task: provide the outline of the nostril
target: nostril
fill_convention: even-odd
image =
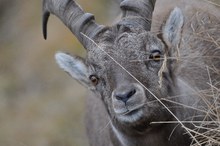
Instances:
[[[136,92],[136,90],[134,89],[132,90],[131,90],[127,92],[123,93],[124,92],[118,93],[116,93],[115,96],[117,100],[120,100],[126,103],[129,98],[133,96]]]
[[[134,89],[130,91],[127,96],[129,98],[136,93],[136,90]]]

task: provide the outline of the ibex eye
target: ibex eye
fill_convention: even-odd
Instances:
[[[90,80],[94,86],[98,84],[99,78],[98,77],[94,75],[90,75],[89,80],[90,78]]]
[[[149,57],[150,60],[156,61],[160,61],[162,59],[161,54],[162,53],[158,50],[155,50],[154,52],[153,50]]]

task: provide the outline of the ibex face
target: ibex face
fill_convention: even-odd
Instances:
[[[183,24],[183,17],[181,12],[178,8],[174,9],[168,19],[164,28],[164,33],[162,39],[155,36],[149,32],[150,28],[150,22],[154,1],[147,3],[143,1],[132,2],[132,0],[126,0],[121,3],[121,7],[124,15],[121,21],[117,24],[109,28],[101,26],[95,23],[91,15],[84,13],[74,1],[70,0],[61,1],[57,0],[44,0],[44,15],[47,21],[50,12],[56,15],[67,25],[80,41],[87,48],[87,58],[85,59],[76,56],[72,56],[62,53],[56,53],[56,59],[60,67],[70,74],[74,78],[82,84],[94,92],[98,97],[102,99],[105,104],[112,121],[115,126],[122,125],[124,129],[129,128],[135,129],[141,131],[147,130],[151,121],[160,121],[171,120],[171,116],[165,108],[160,103],[156,101],[155,96],[159,98],[165,98],[174,94],[173,92],[175,81],[175,77],[171,74],[172,66],[172,62],[166,60],[166,57],[171,55],[170,49],[178,45],[180,36],[181,28]],[[43,22],[45,26],[46,21]],[[44,26],[44,33],[46,31]],[[55,5],[61,5],[60,7]]]
[[[112,118],[124,123],[129,123],[136,126],[141,121],[146,124],[150,122],[149,120],[163,119],[168,117],[165,110],[156,102],[152,102],[155,98],[138,83],[139,80],[144,85],[158,97],[167,97],[167,90],[172,81],[168,73],[163,74],[168,78],[163,81],[161,88],[160,86],[158,73],[163,63],[162,59],[165,53],[165,48],[162,42],[158,38],[143,30],[140,34],[128,32],[124,32],[116,36],[114,40],[102,42],[94,48],[88,50],[88,60],[86,61],[92,69],[88,76],[92,81],[97,78],[94,85],[88,87],[92,89],[102,97]],[[158,112],[158,117],[152,115]],[[161,116],[160,112],[166,113]],[[105,51],[104,53],[101,49]]]
[[[163,59],[166,52],[165,47],[161,41],[156,37],[145,31],[141,34],[124,32],[118,35],[115,40],[102,42],[88,50],[88,55],[86,60],[75,56],[71,56],[61,53],[56,53],[56,59],[61,68],[62,68],[81,83],[93,91],[95,94],[100,96],[104,102],[113,121],[116,120],[125,126],[148,126],[149,122],[160,120],[162,121],[170,119],[170,115],[155,99],[152,94],[146,91],[143,86],[138,83],[139,81],[158,97],[163,98],[168,96],[168,91],[173,88],[173,80],[168,71],[164,72],[162,82],[160,85],[160,74],[159,72],[163,64]],[[137,80],[135,80],[132,76],[133,75]],[[101,49],[105,51],[104,53]],[[112,57],[111,59],[108,55]]]

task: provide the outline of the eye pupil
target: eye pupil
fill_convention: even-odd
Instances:
[[[159,60],[160,59],[160,55],[156,55],[155,57],[154,55],[154,60]]]
[[[160,61],[161,59],[161,52],[159,51],[156,51],[152,52],[152,53],[149,58],[151,60],[156,61]]]
[[[89,78],[93,84],[93,85],[97,85],[98,83],[98,77],[94,76],[96,75],[91,75]]]

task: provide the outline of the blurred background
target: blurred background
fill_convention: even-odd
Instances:
[[[86,94],[86,90],[74,80],[57,67],[54,58],[54,54],[59,50],[82,56],[85,56],[85,51],[69,30],[65,27],[59,19],[54,16],[51,17],[48,25],[48,38],[46,42],[43,38],[41,27],[41,19],[42,11],[41,0],[30,1],[24,0],[0,0],[0,146],[84,146],[88,145],[86,137],[83,118],[84,114],[84,102]],[[113,20],[118,12],[118,7],[116,1],[102,0],[76,0],[87,12],[93,13],[96,17],[97,22],[108,25]]]

